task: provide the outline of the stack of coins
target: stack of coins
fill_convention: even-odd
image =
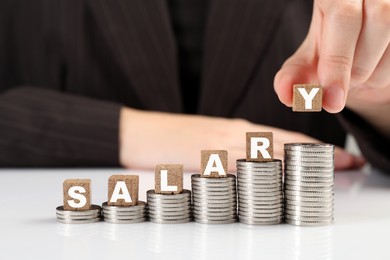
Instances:
[[[237,218],[237,204],[236,181],[236,176],[229,174],[224,178],[211,178],[201,177],[199,174],[191,175],[192,183],[194,213],[194,218],[196,222],[210,224],[226,224],[235,222]]]
[[[87,210],[77,211],[64,210],[63,206],[56,207],[56,211],[57,221],[61,223],[70,224],[75,224],[92,223],[100,221],[101,217],[101,207],[97,205],[93,205],[92,204],[91,209]]]
[[[316,226],[325,225],[333,223],[334,203],[334,146],[330,144],[307,144],[295,143],[293,144],[285,144],[284,148],[285,172],[285,219],[287,223],[295,225],[306,226]]]
[[[243,159],[237,160],[237,171],[238,193],[239,209],[238,207],[239,221],[242,223],[256,225],[278,224],[282,222],[283,218],[283,197],[282,174],[282,160],[275,160],[267,162],[250,162]]]
[[[187,190],[183,190],[183,192],[178,194],[158,194],[153,190],[147,191],[148,213],[149,219],[151,222],[163,224],[174,224],[190,222],[192,219],[191,194],[191,191]]]
[[[144,222],[146,219],[146,203],[142,201],[138,201],[137,205],[129,206],[109,206],[106,201],[102,204],[104,221],[107,222],[117,224],[127,224]]]

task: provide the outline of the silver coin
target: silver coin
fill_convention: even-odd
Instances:
[[[246,174],[254,173],[257,174],[266,173],[264,174],[271,173],[280,172],[282,169],[282,165],[280,165],[272,167],[254,167],[238,165],[236,166],[237,172],[247,173]]]
[[[264,205],[255,205],[252,207],[243,206],[240,204],[239,208],[238,206],[238,211],[241,212],[245,212],[243,211],[250,212],[268,212],[272,213],[279,212],[284,210],[283,204],[276,205],[268,205],[270,206]]]
[[[125,212],[134,212],[141,211],[145,210],[146,206],[146,203],[143,201],[138,201],[137,205],[127,206],[111,206],[107,204],[107,202],[102,203],[102,207],[104,211]]]
[[[201,203],[218,204],[235,203],[237,200],[236,196],[232,197],[223,197],[217,196],[219,197],[194,197],[193,200],[193,204]]]
[[[288,224],[299,226],[323,226],[333,224],[334,220],[322,221],[303,222],[301,221],[291,220],[285,219],[285,222]]]
[[[321,154],[318,157],[315,153],[314,155],[310,154],[301,154],[303,153],[297,154],[292,154],[287,152],[284,154],[284,158],[289,160],[304,161],[308,161],[306,162],[313,161],[334,161],[334,157],[333,153]]]
[[[296,211],[286,210],[286,214],[292,215],[293,216],[310,217],[332,217],[332,219],[334,215],[333,212],[304,212]]]
[[[218,208],[199,207],[195,207],[194,210],[194,211],[204,213],[208,213],[208,212],[212,213],[216,213],[229,212],[236,211],[236,207],[232,207]]]
[[[295,191],[314,192],[324,192],[324,193],[328,192],[332,192],[334,191],[334,187],[314,187],[316,188],[311,187],[293,186],[285,185],[285,192],[286,190]]]
[[[309,159],[315,158],[328,160],[327,159],[334,159],[333,152],[308,152],[296,151],[284,150],[284,156],[287,157],[291,158],[298,159],[298,160],[302,158],[304,159],[308,158]]]
[[[224,220],[212,220],[196,218],[193,220],[198,223],[207,224],[229,224],[237,222],[237,218],[235,218]]]
[[[277,179],[282,178],[282,170],[278,171],[275,171],[266,173],[256,172],[248,172],[238,171],[237,176],[237,180],[241,180],[245,181],[252,180],[262,180]]]
[[[206,194],[194,195],[192,199],[194,201],[226,201],[235,200],[237,197],[237,193],[233,193],[229,194],[215,195]]]
[[[238,183],[237,188],[238,186],[238,189],[242,188],[247,189],[251,189],[258,188],[256,189],[263,188],[278,188],[283,186],[282,182],[277,182],[273,183],[263,183],[251,184],[253,185],[248,184]]]
[[[260,218],[241,216],[243,215],[239,216],[239,220],[248,221],[252,220],[250,221],[263,222],[281,222],[283,220],[283,216],[272,217],[268,218]]]
[[[314,217],[310,217],[298,216],[292,215],[285,213],[284,217],[286,218],[284,219],[292,220],[305,221],[309,222],[326,221],[330,221],[334,219],[333,216],[326,216]]]
[[[316,192],[310,191],[298,191],[286,190],[283,192],[287,195],[292,196],[306,196],[315,197],[330,196],[334,196],[334,190],[325,192],[321,191],[314,191]]]
[[[92,218],[99,217],[101,216],[101,212],[96,212],[92,214],[83,215],[79,214],[75,215],[69,214],[62,214],[56,213],[56,216],[60,218],[65,218],[74,219],[88,219]]]
[[[59,218],[73,220],[83,220],[87,219],[96,218],[100,217],[101,215],[100,213],[96,213],[92,215],[86,215],[88,216],[82,215],[73,215],[75,216],[67,215],[63,215],[56,213],[56,217]]]
[[[240,205],[242,203],[250,205],[276,205],[280,203],[283,203],[283,198],[276,200],[263,200],[260,198],[244,197],[240,197],[239,201]]]
[[[239,222],[243,224],[252,225],[276,225],[282,223],[282,221],[283,219],[275,221],[261,221],[249,219],[243,219],[239,218]]]
[[[135,218],[145,216],[147,215],[147,213],[146,211],[135,214],[126,214],[120,213],[122,214],[108,213],[103,213],[102,216],[104,217],[113,218],[124,219]]]
[[[198,204],[194,204],[194,209],[197,208],[232,208],[237,207],[237,203],[196,203]]]
[[[104,221],[109,223],[116,224],[130,224],[141,223],[146,221],[146,218],[130,219],[126,220],[118,219],[105,218]]]
[[[292,173],[286,170],[285,172],[285,176],[303,177],[307,178],[308,177],[317,177],[330,178],[334,178],[334,173],[333,171],[328,173],[318,172],[306,172],[308,173],[296,172]]]
[[[298,166],[317,167],[330,167],[335,164],[334,163],[334,159],[333,158],[315,157],[305,157],[305,160],[302,156],[299,160],[294,157],[284,155],[284,161],[285,165],[294,166]]]
[[[238,184],[239,183],[241,182],[246,183],[250,182],[251,183],[256,183],[264,181],[271,181],[269,180],[278,181],[282,182],[282,174],[278,175],[272,176],[246,176],[244,177],[240,175],[237,179]]]
[[[331,177],[315,176],[307,177],[294,175],[290,175],[286,174],[285,177],[285,179],[296,181],[313,182],[321,182],[319,183],[326,182],[334,182],[334,178],[332,175]]]
[[[76,211],[64,210],[63,206],[58,206],[56,209],[56,213],[60,215],[69,216],[84,215],[82,216],[94,215],[101,212],[101,207],[97,205],[91,205],[91,208],[87,210],[80,210]]]
[[[149,218],[149,221],[153,223],[160,224],[178,224],[187,223],[192,221],[192,218],[179,219],[173,220],[175,219],[171,220],[165,220],[159,219]]]
[[[165,204],[161,205],[150,205],[148,208],[148,210],[156,210],[173,211],[178,211],[187,209],[191,209],[192,208],[192,204],[174,205],[173,206],[168,204]]]
[[[240,197],[240,195],[244,195],[244,196],[248,195],[252,195],[252,194],[256,196],[263,197],[268,197],[279,196],[283,195],[282,189],[279,190],[275,192],[255,192],[249,191],[249,193],[248,193],[244,190],[239,190],[238,193],[238,197]]]
[[[243,216],[250,217],[270,217],[283,216],[283,210],[275,211],[276,212],[271,212],[264,210],[258,210],[246,211],[242,209],[241,208],[238,212],[238,214]]]
[[[194,211],[194,214],[193,214],[195,218],[206,218],[212,220],[228,219],[236,217],[237,213],[236,211],[226,212],[200,212]]]
[[[101,219],[102,218],[98,217],[87,219],[79,219],[75,220],[66,218],[58,218],[57,216],[57,221],[64,224],[85,224],[99,222]]]
[[[307,150],[313,150],[315,151],[322,150],[320,151],[324,150],[332,152],[334,151],[334,145],[330,144],[322,143],[285,143],[284,145],[284,149],[287,150],[300,150],[298,151]]]
[[[194,187],[194,191],[195,195],[198,194],[214,194],[218,195],[223,194],[231,194],[236,192],[236,188],[229,188],[217,189],[213,188],[195,189]]]
[[[248,161],[245,159],[238,159],[236,162],[237,165],[249,165],[253,166],[260,165],[266,165],[270,166],[274,165],[278,165],[282,163],[282,161],[278,159],[274,159],[271,161],[258,162],[256,161]]]
[[[283,208],[283,204],[282,201],[276,203],[262,204],[262,202],[258,203],[249,201],[250,202],[244,201],[240,201],[239,206],[239,208],[249,208],[264,209],[275,210]]]
[[[168,220],[169,219],[179,219],[188,218],[192,216],[193,215],[189,212],[179,214],[175,214],[167,215],[154,212],[149,212],[149,218],[160,219]]]
[[[316,202],[330,202],[334,201],[334,197],[333,195],[320,197],[313,197],[301,196],[297,196],[285,195],[285,200],[287,200],[291,201],[291,200],[295,201],[299,201]]]
[[[191,177],[192,182],[209,183],[227,183],[234,182],[236,178],[236,176],[232,174],[227,174],[227,176],[225,177],[215,178],[205,177],[201,177],[200,174],[192,174]]]
[[[105,219],[109,219],[126,220],[130,220],[135,219],[146,218],[147,215],[145,214],[141,214],[136,216],[131,216],[115,215],[103,215],[103,218]]]
[[[300,186],[304,187],[321,188],[325,188],[325,187],[329,188],[334,186],[334,184],[333,182],[323,183],[319,183],[307,182],[299,181],[285,180],[285,187],[290,186]]]
[[[187,198],[191,196],[191,191],[189,190],[183,189],[183,191],[181,193],[177,194],[161,194],[155,193],[155,190],[148,190],[147,193],[147,197],[159,198],[164,199],[170,199],[174,200],[183,198]]]
[[[116,211],[110,211],[104,210],[102,211],[102,215],[107,215],[124,216],[136,216],[141,215],[146,213],[146,207],[145,209],[141,211],[142,210],[133,212],[130,211],[128,212],[119,211],[115,212]]]
[[[334,211],[333,207],[326,207],[320,206],[314,207],[310,207],[298,205],[285,205],[285,210],[297,211],[306,212],[332,212]]]
[[[210,191],[213,190],[217,191],[232,190],[236,188],[236,184],[228,184],[222,183],[224,184],[212,185],[204,185],[192,184],[192,190],[200,190],[198,191],[206,190]]]
[[[148,205],[148,209],[154,209],[163,208],[168,211],[169,210],[175,211],[180,209],[191,208],[191,203],[187,202],[189,203],[177,204],[158,204],[150,203],[152,204]]]
[[[273,188],[266,188],[268,187],[262,188],[258,188],[254,191],[255,190],[248,190],[240,187],[238,190],[237,194],[245,195],[260,194],[264,193],[267,194],[272,194],[276,193],[278,194],[282,192],[283,188],[283,186],[279,187]]]
[[[150,209],[148,210],[149,214],[152,213],[156,214],[169,215],[175,215],[184,214],[188,212],[191,212],[192,208],[187,208],[179,209],[175,211],[167,211],[161,208]]]
[[[236,188],[231,188],[220,190],[212,188],[206,189],[199,189],[195,187],[193,187],[193,196],[195,196],[199,194],[213,194],[217,195],[226,194],[231,194],[236,192]]]
[[[326,207],[332,207],[334,206],[334,202],[309,202],[303,201],[289,200],[285,200],[285,205],[294,205],[298,206],[315,207],[321,207],[319,206]]]
[[[333,166],[327,167],[313,167],[301,166],[285,164],[285,173],[288,172],[300,171],[302,175],[306,172],[312,173],[314,172],[318,172],[325,173],[334,172],[334,168]]]
[[[263,212],[259,212],[255,211],[256,212],[244,211],[240,211],[239,214],[240,217],[245,216],[243,217],[258,218],[268,218],[283,217],[283,211],[272,213]]]
[[[279,184],[281,185],[282,183],[282,178],[277,178],[279,179],[260,180],[238,180],[238,186],[258,186],[268,185]]]
[[[253,198],[249,200],[254,200],[255,197],[259,202],[259,200],[262,201],[278,201],[283,199],[283,195],[282,194],[278,195],[269,197],[259,196],[251,196]],[[241,196],[240,198],[242,201],[245,197],[247,199],[249,196],[246,197]]]

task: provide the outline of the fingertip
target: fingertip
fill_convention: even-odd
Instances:
[[[338,113],[342,111],[344,109],[345,105],[345,93],[343,89],[338,87],[326,87],[328,88],[324,88],[323,99],[323,107],[327,112],[332,113]]]
[[[274,89],[280,101],[287,106],[291,107],[292,105],[292,93],[291,95],[292,90],[291,83],[290,84],[286,78],[286,76],[287,76],[283,68],[276,74],[274,82]]]

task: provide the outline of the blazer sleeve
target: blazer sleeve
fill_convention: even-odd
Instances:
[[[341,122],[348,132],[350,132],[355,138],[357,142],[362,153],[369,162],[375,167],[386,172],[390,172],[390,154],[389,150],[390,144],[390,140],[380,133],[372,126],[362,118],[353,112],[347,109],[345,109],[341,114],[340,119]]]
[[[0,167],[50,167],[65,166],[70,167],[99,166],[119,166],[119,142],[118,137],[120,104],[112,103],[63,93],[46,89],[28,86],[22,86],[3,92],[0,96]]]

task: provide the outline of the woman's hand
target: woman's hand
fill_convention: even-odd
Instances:
[[[167,163],[183,163],[186,171],[198,171],[200,167],[200,150],[216,149],[227,150],[229,154],[229,170],[235,173],[236,160],[246,156],[246,132],[273,132],[274,140],[274,157],[283,160],[284,143],[297,142],[320,142],[315,139],[302,134],[262,125],[256,125],[242,119],[226,119],[220,118],[141,111],[123,107],[120,118],[120,162],[125,168],[152,169],[158,164]],[[337,147],[335,155],[336,169],[343,169],[361,167],[365,161],[348,153]]]
[[[292,85],[298,83],[321,83],[324,87],[324,93],[323,106],[326,111],[333,113],[341,112],[345,105],[363,117],[386,136],[390,137],[390,26],[390,0],[315,0],[311,25],[308,35],[300,47],[293,56],[288,59],[275,77],[274,87],[281,101],[288,106],[292,106]]]

